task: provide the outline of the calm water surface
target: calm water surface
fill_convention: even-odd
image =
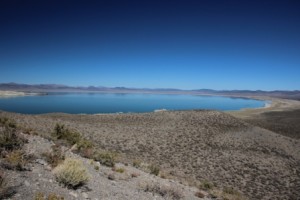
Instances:
[[[212,109],[225,111],[228,110],[238,110],[244,108],[252,108],[263,107],[266,103],[262,101],[250,99],[209,96],[179,95],[142,94],[98,94],[90,93],[86,94],[78,93],[50,93],[49,95],[39,96],[30,96],[7,98],[0,98],[0,110],[29,114],[35,114],[60,112],[76,114],[83,113],[89,114],[102,113],[115,113],[122,112],[126,113],[131,112],[137,113],[146,112],[152,112],[159,109],[176,110],[207,109]]]

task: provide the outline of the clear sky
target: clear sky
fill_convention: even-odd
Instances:
[[[75,86],[106,86],[111,87],[118,86],[142,88],[169,88],[192,89],[208,88],[212,89],[291,90],[300,89],[300,1],[282,0],[194,0],[140,0],[134,1],[118,0],[68,0],[38,0],[34,1],[0,0],[0,82],[12,82],[32,84],[49,83],[63,84]]]

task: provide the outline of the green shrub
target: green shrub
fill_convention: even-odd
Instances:
[[[62,151],[60,146],[58,145],[54,145],[50,148],[52,148],[52,152],[47,152],[42,154],[42,156],[46,159],[47,163],[51,165],[51,167],[55,167],[62,162],[65,158],[64,153]]]
[[[150,174],[154,174],[154,175],[158,176],[160,171],[160,168],[155,165],[151,165],[148,167],[150,171]]]
[[[73,159],[67,158],[63,163],[59,165],[54,169],[54,173],[56,178],[59,183],[61,183],[66,186],[72,188],[76,188],[84,184],[88,181],[89,177],[87,171],[80,160]]]
[[[96,152],[93,157],[94,160],[97,161],[98,161],[103,165],[110,167],[114,167],[115,165],[117,155],[115,153],[109,152]]]

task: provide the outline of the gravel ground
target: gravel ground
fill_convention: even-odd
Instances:
[[[123,160],[129,163],[136,159],[159,166],[166,175],[180,181],[185,184],[190,184],[206,180],[214,183],[221,188],[227,186],[233,187],[240,191],[251,199],[297,199],[300,195],[300,141],[295,139],[283,136],[275,133],[249,124],[228,114],[215,111],[163,111],[163,112],[139,114],[76,115],[60,114],[34,115],[25,115],[1,112],[0,115],[9,116],[25,127],[32,127],[37,133],[48,137],[57,122],[62,123],[71,129],[77,130],[87,138],[92,140],[100,148],[119,152]],[[118,190],[122,191],[121,186]]]

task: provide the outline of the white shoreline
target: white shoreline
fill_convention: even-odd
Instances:
[[[10,91],[6,91],[8,90],[4,91],[0,90],[0,98],[5,98],[14,97],[25,96],[38,95],[38,93],[30,93],[26,92]]]

